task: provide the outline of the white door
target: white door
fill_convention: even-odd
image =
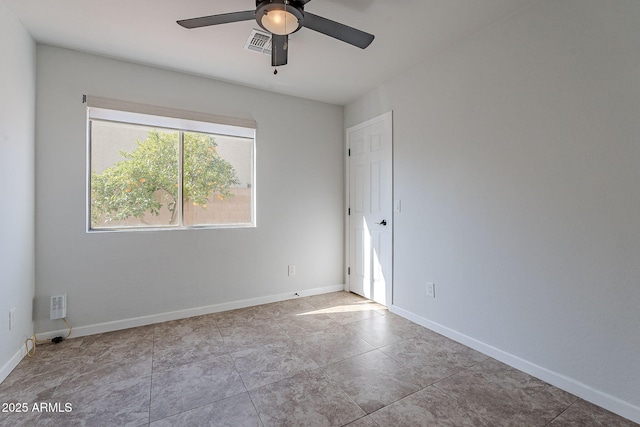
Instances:
[[[347,253],[347,281],[349,290],[386,306],[391,305],[392,285],[392,230],[393,226],[392,215],[392,112],[388,113],[348,129],[346,135],[348,154],[347,166],[348,174],[347,195],[348,209],[347,226],[348,230]]]

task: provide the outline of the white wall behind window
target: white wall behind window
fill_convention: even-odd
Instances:
[[[35,43],[16,17],[6,7],[4,2],[0,0],[0,88],[0,198],[3,202],[0,212],[0,382],[10,368],[6,363],[16,363],[20,358],[11,360],[24,346],[24,340],[33,333],[32,302],[34,291],[34,163],[34,141],[36,69],[36,48]],[[10,332],[8,326],[8,313],[11,308],[16,308],[16,325]]]
[[[346,127],[392,109],[394,113],[395,149],[395,197],[402,200],[402,213],[396,214],[394,304],[404,309],[640,408],[640,127],[640,2],[627,0],[543,0],[399,76],[345,108]],[[436,282],[437,299],[426,297],[425,281]]]
[[[288,293],[343,283],[342,270],[343,155],[343,108],[178,73],[39,44],[37,59],[37,196],[36,331],[60,330],[61,325],[48,321],[48,303],[50,295],[65,292],[68,296],[68,317],[74,325],[82,326],[265,296]],[[82,93],[147,104],[256,120],[258,124],[256,149],[257,159],[257,228],[244,229],[85,234],[85,105],[81,103]],[[296,276],[287,277],[287,264],[296,264]]]

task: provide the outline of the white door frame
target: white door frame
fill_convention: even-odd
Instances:
[[[391,308],[393,301],[393,272],[394,258],[393,254],[394,248],[394,223],[393,194],[394,190],[393,181],[393,113],[390,111],[354,126],[345,129],[345,213],[344,217],[345,231],[344,237],[345,241],[344,269],[345,285],[345,291],[351,291],[349,268],[350,260],[350,236],[351,232],[350,227],[349,206],[350,208],[350,178],[349,133],[371,125],[375,123],[389,119],[392,127],[391,136],[391,189],[392,197],[388,202],[390,205],[392,218],[391,219],[391,271],[390,276],[387,281],[386,292],[386,298],[387,306]]]

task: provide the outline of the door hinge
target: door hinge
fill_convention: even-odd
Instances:
[[[348,267],[348,273],[346,274],[350,275],[350,267]]]
[[[351,156],[351,149],[348,149],[348,156]]]
[[[348,209],[348,215],[352,214],[351,213],[351,209],[349,207]]]

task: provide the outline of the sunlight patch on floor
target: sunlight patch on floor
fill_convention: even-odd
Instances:
[[[321,309],[306,312],[297,314],[299,316],[303,315],[324,314],[344,313],[353,312],[359,312],[374,311],[387,310],[387,308],[379,304],[371,302],[364,302],[362,303],[350,304],[338,305]]]

